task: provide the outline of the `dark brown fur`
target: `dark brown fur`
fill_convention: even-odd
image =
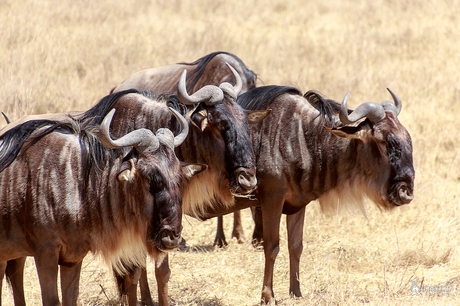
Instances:
[[[57,268],[61,265],[61,282],[64,304],[75,305],[78,295],[78,281],[83,258],[89,251],[102,254],[108,262],[121,269],[120,263],[142,264],[147,249],[168,250],[172,246],[164,244],[164,236],[178,244],[182,227],[181,223],[182,175],[181,166],[172,149],[161,143],[159,149],[153,152],[138,153],[134,148],[130,153],[125,149],[108,149],[102,146],[94,135],[106,109],[101,112],[89,112],[78,120],[68,119],[64,122],[53,123],[49,121],[31,133],[21,125],[2,135],[2,157],[16,156],[11,162],[4,163],[0,177],[0,261],[2,267],[8,261],[27,256],[34,256],[42,290],[43,305],[58,305],[57,283]],[[136,93],[123,93],[116,95],[117,99],[102,99],[114,104],[128,95],[132,99],[148,99]],[[117,177],[122,169],[132,169],[130,181],[122,181]],[[8,263],[7,274],[13,282],[8,268],[15,269]],[[18,259],[10,264],[21,263]]]

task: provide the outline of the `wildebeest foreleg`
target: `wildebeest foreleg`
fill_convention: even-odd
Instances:
[[[223,228],[223,216],[219,216],[218,218],[217,216],[217,230],[214,242],[214,244],[212,245],[216,246],[216,245],[220,248],[224,247],[228,245],[227,241],[226,243],[225,234]]]
[[[276,303],[273,290],[273,278],[274,264],[279,251],[279,234],[280,222],[284,200],[284,193],[278,192],[270,192],[260,193],[259,191],[259,197],[262,204],[262,215],[264,232],[263,232],[265,263],[264,277],[263,284],[261,302],[267,304],[272,304]]]
[[[52,306],[56,305],[60,305],[58,294],[57,283],[58,267],[59,251],[60,250],[56,247],[43,246],[35,252],[34,257],[39,279],[42,295],[42,301],[43,305]]]
[[[232,234],[232,238],[235,237],[240,245],[246,242],[247,240],[244,234],[244,233],[241,220],[241,212],[242,211],[238,210],[233,213],[234,217],[233,229]]]
[[[10,283],[13,291],[14,301],[15,306],[19,306],[26,305],[25,301],[24,290],[23,279],[24,281],[24,274],[23,276],[25,263],[27,257],[22,257],[17,259],[8,261],[6,268],[6,276]],[[1,290],[1,285],[0,288]],[[0,304],[1,306],[1,301]]]
[[[77,305],[78,298],[79,294],[79,282],[81,273],[82,261],[71,267],[63,266],[61,264],[60,268],[62,300],[62,306],[70,306]]]
[[[305,212],[305,207],[298,212],[294,214],[287,216],[287,222],[288,244],[290,260],[290,294],[291,294],[297,297],[301,297],[300,283],[299,276],[299,269],[300,259],[303,249],[303,232]]]
[[[158,288],[158,292],[159,306],[169,306],[168,291],[168,283],[170,276],[171,272],[169,266],[169,262],[168,253],[162,252],[158,250],[154,256],[155,262],[155,275],[157,283]]]
[[[147,272],[146,268],[139,268],[140,270],[140,277],[139,282],[140,286],[141,298],[141,304],[144,306],[153,306],[153,300],[152,300],[147,277]]]

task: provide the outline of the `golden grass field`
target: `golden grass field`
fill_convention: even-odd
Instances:
[[[0,109],[15,119],[27,114],[88,109],[124,79],[139,70],[185,61],[190,62],[208,53],[221,50],[234,53],[259,75],[258,85],[295,85],[303,91],[315,89],[340,102],[347,91],[351,91],[350,108],[366,101],[380,102],[391,97],[385,88],[390,87],[402,98],[403,106],[399,119],[412,136],[416,174],[415,199],[408,205],[385,214],[368,204],[367,216],[347,214],[328,216],[321,213],[317,201],[307,208],[300,279],[303,299],[289,298],[289,259],[284,224],[281,233],[281,249],[275,265],[274,291],[279,305],[458,305],[460,298],[460,119],[460,0],[446,0],[300,1],[271,0],[259,1],[188,0],[181,1],[115,0],[44,0],[40,1],[0,0]],[[177,251],[170,254],[172,276],[169,284],[171,305],[259,305],[265,256],[249,244],[239,245],[233,239],[225,250],[212,249],[217,221],[201,222],[185,217],[183,235],[192,246],[189,251]],[[120,305],[111,272],[101,260],[90,255],[85,260],[81,280],[80,305]],[[41,304],[41,294],[32,260],[28,259],[25,276],[28,305]],[[410,278],[428,286],[449,286],[449,294],[411,296]],[[252,236],[252,223],[249,211],[243,212],[246,237]],[[3,305],[13,305],[10,287],[4,286],[2,291]],[[228,241],[231,233],[232,216],[226,216],[224,221]],[[155,279],[152,272],[149,276],[153,299],[157,300]],[[153,262],[148,262],[148,270],[153,271]]]

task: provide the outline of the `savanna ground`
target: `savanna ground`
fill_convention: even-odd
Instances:
[[[234,53],[259,75],[258,85],[295,85],[303,91],[316,88],[328,97],[340,101],[347,91],[351,91],[350,107],[366,101],[380,102],[391,97],[385,88],[390,87],[402,98],[403,106],[399,119],[412,135],[416,176],[415,199],[408,205],[384,214],[369,204],[366,218],[362,214],[322,215],[316,201],[307,208],[300,276],[303,299],[289,298],[288,259],[284,216],[282,221],[281,248],[275,267],[275,294],[280,305],[455,305],[460,299],[459,199],[460,183],[460,120],[460,14],[460,1],[377,0],[369,1],[288,1],[282,0],[248,1],[198,0],[181,1],[113,0],[51,1],[0,0],[0,109],[15,119],[27,114],[88,109],[125,78],[141,69],[194,60],[211,52],[221,50]],[[258,305],[260,298],[265,255],[248,244],[238,245],[234,239],[226,250],[213,250],[216,220],[201,222],[185,217],[183,235],[192,246],[189,251],[178,251],[171,254],[170,298],[173,305]],[[97,257],[87,256],[82,273],[80,301],[82,305],[120,305],[110,270]],[[32,260],[28,260],[26,271],[26,297],[30,306],[41,303],[40,290]],[[449,286],[449,294],[411,296],[410,278],[428,286]],[[251,214],[246,210],[243,215],[246,237],[252,236]],[[5,285],[2,294],[5,305],[12,305],[11,290]],[[151,272],[149,276],[153,299],[157,299],[155,280]],[[227,238],[231,232],[231,216],[225,216]],[[153,271],[153,262],[148,262],[148,270]]]

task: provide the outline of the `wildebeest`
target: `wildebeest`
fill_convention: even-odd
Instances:
[[[250,134],[257,161],[258,188],[254,193],[257,199],[256,203],[239,197],[231,210],[209,210],[200,217],[209,218],[227,213],[234,209],[239,209],[256,205],[261,207],[263,228],[263,242],[265,257],[265,267],[261,301],[268,304],[274,302],[273,281],[273,269],[275,260],[279,250],[279,227],[281,215],[287,214],[288,245],[290,257],[290,293],[297,297],[301,296],[299,276],[299,262],[303,247],[302,240],[305,206],[312,201],[318,199],[324,210],[356,204],[360,208],[365,197],[370,198],[381,210],[389,209],[411,202],[413,196],[415,172],[413,166],[411,137],[397,117],[402,107],[401,101],[397,95],[388,88],[394,102],[385,101],[380,104],[369,102],[360,105],[353,112],[347,109],[348,93],[340,104],[325,98],[317,92],[311,91],[302,96],[299,90],[292,87],[267,86],[254,89],[239,97],[238,103],[248,110],[257,110],[272,109],[271,114],[264,120],[256,125],[250,126]]]
[[[43,305],[59,305],[57,286],[58,264],[60,268],[63,305],[75,305],[78,297],[78,285],[82,260],[88,252],[100,253],[112,266],[122,269],[121,262],[137,264],[142,263],[147,249],[169,251],[178,247],[181,238],[182,190],[182,167],[173,150],[184,141],[188,132],[188,122],[176,111],[171,109],[182,130],[176,137],[169,129],[161,128],[154,134],[150,129],[136,128],[113,141],[108,130],[115,111],[105,108],[91,108],[77,120],[70,118],[64,121],[32,120],[17,126],[1,136],[0,168],[0,262],[3,269],[7,261],[27,256],[34,256],[42,292]],[[109,106],[121,98],[137,99],[150,103],[155,102],[133,90],[105,97],[99,105]],[[0,281],[4,278],[1,270]]]
[[[145,71],[134,75],[112,90],[112,93],[130,86],[137,89],[153,91],[159,94],[177,94],[180,101],[187,105],[191,102],[197,102],[202,99],[188,97],[187,91],[193,92],[192,96],[201,97],[204,92],[216,87],[212,84],[219,85],[224,94],[223,99],[219,97],[217,103],[210,100],[203,102],[196,108],[188,107],[186,118],[195,126],[190,129],[198,134],[191,134],[184,144],[175,152],[180,159],[188,162],[203,163],[207,165],[209,170],[190,181],[194,183],[184,185],[184,212],[195,217],[201,213],[203,207],[210,205],[222,205],[218,202],[224,197],[224,206],[232,207],[233,203],[233,196],[248,193],[256,187],[255,169],[248,166],[242,167],[252,176],[245,180],[251,184],[239,184],[247,189],[241,189],[235,193],[228,189],[228,176],[232,177],[232,173],[243,165],[242,160],[246,160],[246,165],[255,165],[255,160],[247,131],[247,124],[257,123],[268,115],[269,110],[245,112],[236,102],[238,94],[248,88],[253,88],[255,81],[255,74],[246,68],[242,61],[233,55],[225,53],[213,53],[191,64],[179,64]],[[175,75],[178,66],[188,67],[192,76],[186,80],[184,71],[178,85],[177,90],[169,85],[154,80],[171,80],[171,75]],[[141,273],[141,289],[142,299],[148,306],[152,304],[144,269]],[[189,140],[197,145],[191,150],[187,150]],[[230,65],[224,61],[230,61],[239,68],[239,73]],[[231,81],[230,77],[236,80],[234,87],[227,82],[221,83],[226,80]],[[135,286],[131,286],[130,301],[136,291]],[[185,207],[195,207],[190,211]]]
[[[166,93],[175,94],[177,90],[178,81],[185,68],[187,71],[188,78],[186,84],[187,91],[192,94],[207,85],[213,85],[218,86],[225,82],[230,83],[234,83],[234,78],[233,74],[228,72],[227,63],[233,67],[241,77],[242,83],[241,94],[255,87],[257,76],[254,72],[248,69],[241,59],[235,55],[227,52],[213,52],[190,63],[180,63],[156,68],[146,69],[138,72],[124,80],[121,84],[113,88],[111,92],[117,92],[131,88],[135,88],[139,90],[152,91],[157,94]]]
[[[192,94],[206,85],[213,85],[218,86],[224,82],[233,83],[234,77],[225,64],[230,64],[237,71],[241,78],[242,82],[242,87],[239,94],[242,94],[256,87],[257,75],[252,71],[248,69],[242,60],[233,54],[225,52],[213,52],[191,63],[180,63],[157,68],[146,69],[136,73],[126,79],[120,84],[112,89],[113,92],[131,88],[155,92],[157,94],[177,94],[177,85],[180,74],[186,69],[188,76],[186,83],[187,91]],[[234,217],[234,225],[232,235],[241,243],[246,241],[241,224],[240,212],[236,211]],[[218,217],[219,224],[217,233],[213,244],[221,247],[227,244],[225,238],[222,228],[222,217]]]

